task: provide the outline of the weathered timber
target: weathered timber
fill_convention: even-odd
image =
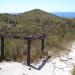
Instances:
[[[21,39],[27,39],[25,40],[29,39],[33,40],[40,39],[40,40],[44,38],[45,36],[45,34],[43,32],[42,34],[30,36],[25,36],[13,35],[1,35],[0,33],[0,37],[3,36],[5,37],[3,38],[8,38]]]
[[[1,53],[0,60],[2,61],[4,58],[4,38],[8,38],[19,39],[23,39],[28,41],[27,48],[27,65],[30,65],[30,58],[31,46],[31,42],[38,39],[41,40],[42,40],[41,47],[42,52],[44,52],[44,42],[45,34],[43,33],[39,35],[34,36],[36,35],[30,36],[25,36],[13,35],[1,35],[0,33],[1,41]]]
[[[30,52],[31,48],[30,50],[31,46],[31,40],[29,38],[27,48],[27,65],[30,65]]]
[[[44,39],[42,39],[42,45],[41,49],[44,53]]]
[[[4,58],[4,36],[1,36],[1,55],[0,60],[1,62]]]

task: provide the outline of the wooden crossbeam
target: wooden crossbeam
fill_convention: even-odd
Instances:
[[[21,39],[25,39],[23,40],[27,39],[25,40],[29,39],[34,40],[39,39],[43,39],[45,36],[45,34],[43,33],[39,35],[28,36],[24,36],[14,35],[1,35],[0,33],[0,37],[3,36],[4,38],[8,38]]]

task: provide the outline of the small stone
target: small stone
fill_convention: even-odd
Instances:
[[[68,56],[69,61],[70,59],[74,59],[72,57]]]
[[[28,69],[31,70],[31,68]]]

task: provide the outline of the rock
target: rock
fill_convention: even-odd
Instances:
[[[62,56],[58,59],[61,61],[68,61],[68,56],[66,55],[64,56]]]

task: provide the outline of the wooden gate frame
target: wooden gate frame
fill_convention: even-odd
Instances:
[[[44,42],[45,34],[43,33],[39,35],[27,36],[23,36],[11,35],[0,35],[1,39],[1,52],[0,61],[4,60],[4,38],[8,38],[19,39],[23,39],[28,41],[27,48],[27,65],[30,65],[30,56],[31,46],[31,42],[38,39],[41,40],[41,49],[43,53],[44,51]]]

